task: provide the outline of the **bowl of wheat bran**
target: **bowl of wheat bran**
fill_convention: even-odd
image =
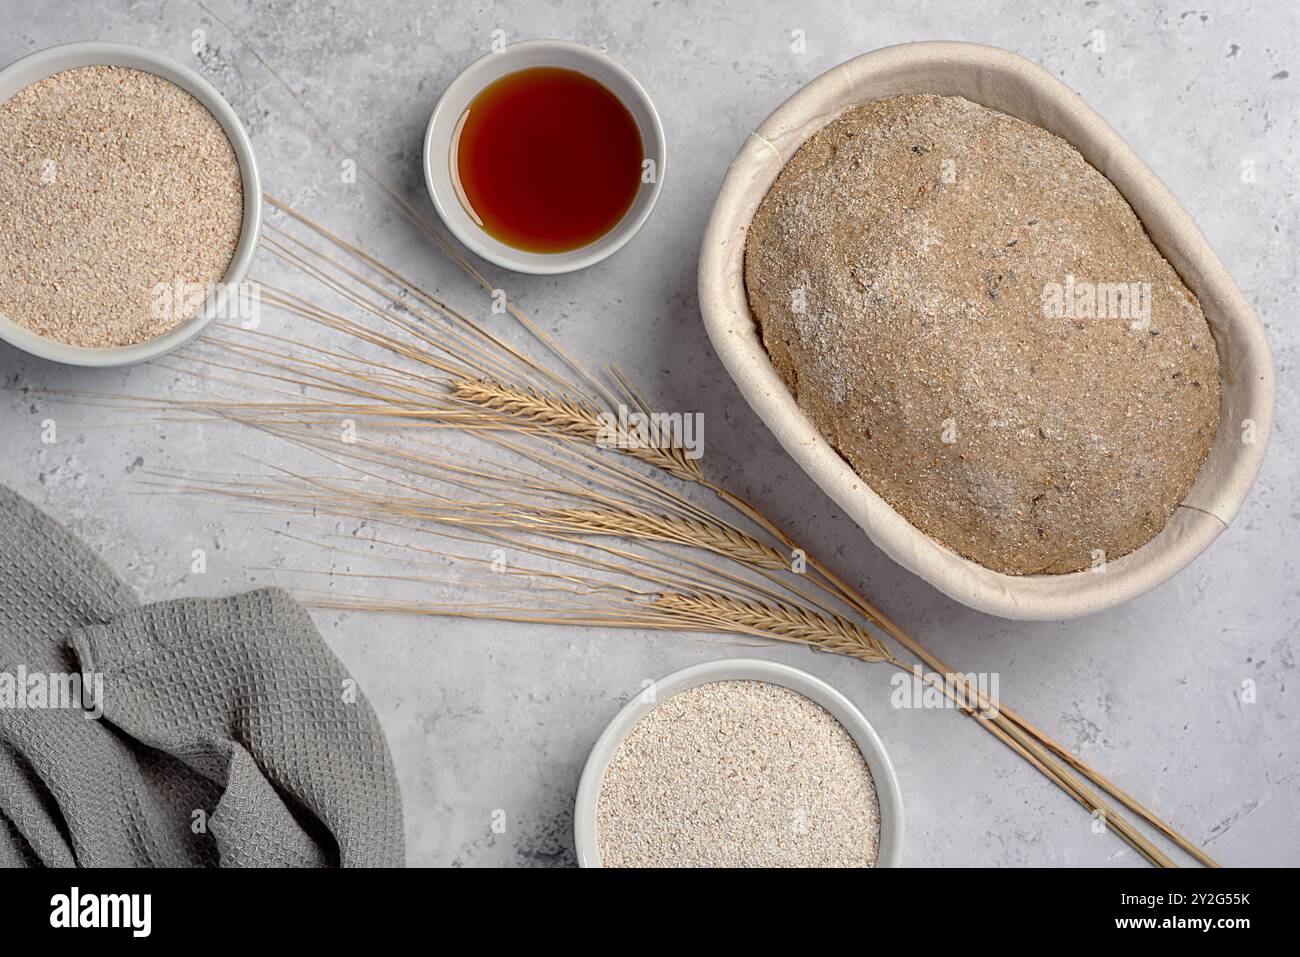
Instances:
[[[727,174],[704,237],[699,272],[700,309],[713,344],[747,400],[789,453],[886,554],[952,597],[976,609],[1011,619],[1061,619],[1109,608],[1153,588],[1191,562],[1232,521],[1260,466],[1273,415],[1273,368],[1261,323],[1185,209],[1117,134],[1070,89],[1030,61],[1000,49],[965,43],[916,43],[875,51],[836,67],[798,92],[750,135]],[[1126,404],[1082,387],[1091,353],[1036,355],[1028,346],[1042,341],[1041,328],[977,323],[985,315],[1010,315],[1027,248],[1040,248],[1039,226],[1058,228],[1057,259],[1081,277],[1116,248],[1144,245],[1157,302],[1177,306],[1147,329],[1099,337],[1095,365],[1121,383],[1123,370],[1162,371],[1150,381],[1159,394]],[[973,185],[960,177],[985,160],[1009,125],[1031,132],[1030,142],[983,185],[1007,233],[987,269],[969,261],[964,246],[986,240],[988,223],[930,231],[924,219],[948,188],[941,154],[894,105],[933,111],[938,143],[951,125],[972,124],[979,137],[953,161],[955,190]],[[843,288],[834,288],[809,262],[811,309],[797,295],[806,277],[796,275],[803,228],[816,227],[817,189],[857,161],[881,193],[898,185],[880,174],[897,153],[934,174],[889,211],[869,189],[857,192],[865,223],[892,214],[895,245],[875,247],[855,236],[842,205],[826,202],[828,236],[850,235],[843,248],[825,244]],[[1037,212],[1017,220],[1016,190],[1034,182],[1037,153],[1053,143],[1071,153],[1079,193],[1061,192],[1079,222],[1093,198],[1121,207],[1114,244],[1083,236],[1076,250],[1059,248],[1060,222],[1040,224]],[[809,348],[820,336],[836,347],[823,350],[839,362],[860,346],[867,381],[837,379]],[[910,325],[894,341],[863,325],[857,338],[835,328],[848,304],[861,302],[855,321],[887,324],[904,315]],[[909,284],[932,243],[954,266],[924,290]],[[934,438],[881,455],[873,445],[932,424]],[[1086,467],[1098,448],[1116,470],[1116,500],[1107,496],[1107,472]],[[871,141],[871,130],[854,122],[873,118],[879,128],[909,137],[905,144]],[[917,370],[907,362],[912,347],[950,361]],[[1094,336],[1101,327],[1065,319],[1062,335]],[[859,404],[840,422],[830,415],[841,391]],[[1070,419],[1093,410],[1115,433]],[[1037,404],[1035,391],[1055,388],[1057,406]],[[950,298],[962,275],[970,280],[971,295]],[[1075,460],[1086,468],[1076,477],[1060,467]],[[1112,532],[1115,541],[1093,541],[1099,529]]]
[[[209,83],[189,68],[150,51],[119,43],[81,42],[52,47],[24,57],[0,71],[0,339],[41,358],[80,366],[117,366],[148,360],[171,350],[199,334],[214,317],[237,318],[247,304],[242,285],[257,245],[261,222],[261,186],[251,142],[233,109]]]
[[[593,747],[583,769],[575,803],[575,844],[580,867],[902,867],[904,832],[903,799],[895,769],[877,732],[853,703],[826,682],[800,669],[762,659],[725,659],[692,666],[645,685],[613,718]]]

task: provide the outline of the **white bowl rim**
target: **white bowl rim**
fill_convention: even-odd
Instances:
[[[1231,523],[1259,471],[1273,420],[1274,372],[1262,323],[1185,208],[1133,150],[1075,91],[1033,61],[999,48],[968,42],[926,41],[880,48],[841,63],[805,85],[778,107],[748,137],[727,172],[705,230],[700,255],[698,292],[703,321],[713,346],[743,396],[789,454],[887,556],[959,602],[988,614],[1023,620],[1062,620],[1111,608],[1156,587],[1192,562]],[[906,92],[953,93],[1017,116],[1007,102],[1022,102],[1042,118],[1032,121],[1069,141],[1120,190],[1162,253],[1201,300],[1221,351],[1220,374],[1236,376],[1231,390],[1225,380],[1218,437],[1192,488],[1157,536],[1137,550],[1106,563],[1105,574],[1003,575],[972,562],[926,536],[871,490],[798,408],[754,334],[754,321],[744,297],[743,242],[750,215],[789,156],[811,135],[852,104]],[[1256,441],[1229,443],[1239,420],[1255,422]],[[1224,359],[1220,332],[1238,351]],[[893,88],[893,92],[865,95],[863,86]]]
[[[596,816],[600,787],[609,764],[622,741],[640,719],[671,696],[699,685],[730,680],[754,680],[780,685],[805,696],[829,712],[852,736],[871,772],[880,805],[880,834],[876,867],[901,867],[905,826],[902,793],[895,768],[881,738],[859,709],[842,693],[822,679],[792,666],[766,659],[734,658],[707,662],[680,669],[654,682],[654,703],[644,701],[644,687],[615,715],[596,741],[583,767],[576,798],[574,817],[575,845],[579,867],[601,867],[601,861],[596,831]]]
[[[611,256],[625,246],[648,220],[661,194],[667,166],[667,144],[662,122],[650,96],[632,73],[606,53],[573,41],[554,39],[531,39],[508,44],[499,52],[490,52],[474,60],[451,81],[440,97],[427,124],[423,142],[422,163],[426,187],[442,222],[463,245],[485,260],[513,271],[538,275],[555,275],[584,269]],[[445,125],[457,122],[463,109],[454,105],[469,102],[489,83],[516,70],[510,66],[526,55],[554,53],[561,59],[555,65],[582,71],[582,61],[597,63],[621,79],[636,95],[637,104],[625,104],[636,118],[639,106],[651,128],[640,130],[647,150],[653,146],[656,178],[650,186],[649,195],[639,210],[631,210],[607,233],[585,246],[559,253],[536,253],[515,249],[495,239],[467,218],[456,196],[444,196],[436,186],[434,163],[447,160],[434,154],[434,137]]]
[[[21,84],[13,93],[58,72],[94,65],[118,66],[152,73],[186,90],[217,119],[230,142],[239,163],[244,192],[243,219],[239,241],[221,284],[227,287],[237,286],[245,280],[257,247],[262,225],[262,186],[251,141],[236,112],[215,87],[195,71],[162,54],[130,44],[112,41],[78,41],[54,45],[26,55],[0,70],[0,90],[14,74],[42,68],[56,61],[63,64]],[[147,361],[172,351],[201,333],[212,319],[211,298],[200,307],[196,315],[160,336],[132,345],[100,348],[70,345],[36,334],[0,313],[0,338],[22,351],[53,362],[82,367],[116,367]],[[14,95],[0,93],[0,103]]]

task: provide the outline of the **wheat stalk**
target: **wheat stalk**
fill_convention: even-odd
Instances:
[[[513,388],[491,381],[458,379],[450,383],[451,394],[481,408],[565,434],[595,444],[610,445],[686,481],[701,482],[704,477],[697,460],[686,457],[684,450],[675,447],[646,444],[616,424],[616,441],[610,444],[601,440],[611,431],[608,422],[602,422],[599,412],[584,403],[533,390]]]
[[[728,630],[813,646],[822,650],[873,662],[888,662],[902,666],[874,636],[847,620],[814,614],[795,607],[748,602],[713,594],[664,593],[655,596],[655,607],[703,628],[711,629],[723,626]]]
[[[777,570],[786,568],[786,560],[781,552],[752,537],[720,523],[648,514],[628,509],[557,509],[539,511],[532,517],[540,530],[553,523],[559,529],[587,534],[610,535],[661,541],[697,547],[755,568]]]

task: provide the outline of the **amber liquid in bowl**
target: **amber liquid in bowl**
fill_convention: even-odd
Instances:
[[[535,67],[508,74],[485,87],[471,102],[461,119],[454,145],[453,169],[457,173],[462,202],[487,233],[513,248],[536,253],[559,253],[586,246],[612,231],[630,209],[641,184],[644,148],[637,122],[622,101],[599,82],[577,71],[552,67]]]

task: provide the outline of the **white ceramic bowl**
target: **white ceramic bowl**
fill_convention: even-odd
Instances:
[[[865,759],[872,774],[880,806],[880,833],[876,867],[901,867],[904,829],[902,794],[896,773],[880,738],[861,712],[842,694],[816,676],[786,665],[761,659],[726,659],[688,667],[655,682],[650,695],[643,689],[616,715],[593,746],[581,776],[575,805],[575,846],[580,867],[601,867],[601,860],[597,837],[597,803],[602,781],[615,752],[635,724],[655,707],[673,695],[699,685],[727,680],[754,680],[780,685],[807,697],[825,709],[849,732]]]
[[[425,180],[434,204],[445,225],[461,243],[481,257],[497,265],[520,272],[536,274],[556,274],[580,270],[610,256],[628,242],[649,217],[661,191],[666,165],[666,142],[660,118],[644,89],[626,69],[604,54],[578,43],[556,40],[532,40],[512,44],[473,62],[448,86],[436,106],[427,127],[423,153]],[[535,253],[511,247],[487,233],[466,210],[456,191],[455,142],[462,115],[479,92],[499,78],[526,69],[544,66],[570,69],[596,80],[613,93],[631,113],[639,129],[646,159],[653,160],[656,173],[653,182],[642,184],[631,207],[616,226],[594,242],[573,250],[555,253]]]
[[[705,233],[699,267],[699,294],[704,322],[715,349],[750,405],[809,476],[854,519],[886,554],[954,599],[985,612],[1009,618],[1038,620],[1071,618],[1111,607],[1150,590],[1189,564],[1234,518],[1260,467],[1273,417],[1273,369],[1263,325],[1186,210],[1132,150],[1073,90],[1029,60],[996,48],[966,43],[935,42],[908,44],[874,51],[837,66],[806,86],[773,112],[749,137],[728,171]],[[1014,576],[998,573],[966,559],[920,532],[869,488],[804,415],[773,366],[759,338],[744,288],[744,243],[750,220],[783,166],[807,139],[852,105],[909,93],[957,95],[1043,128],[1065,139],[1117,187],[1139,218],[1153,242],[1199,300],[1219,350],[1222,391],[1219,432],[1192,488],[1158,535],[1137,550],[1105,564],[1102,573]]]
[[[233,109],[213,86],[193,71],[161,55],[126,44],[107,42],[78,42],[51,47],[26,56],[0,71],[0,103],[36,82],[63,71],[86,66],[116,66],[148,72],[172,82],[194,96],[219,121],[237,157],[243,181],[244,205],[241,235],[232,260],[221,284],[229,290],[244,280],[256,249],[261,227],[262,190],[251,142]],[[99,367],[121,366],[152,359],[174,349],[199,334],[214,316],[215,294],[199,308],[196,315],[161,336],[131,346],[96,348],[69,345],[38,335],[0,313],[0,338],[27,352],[46,359],[72,365]]]

